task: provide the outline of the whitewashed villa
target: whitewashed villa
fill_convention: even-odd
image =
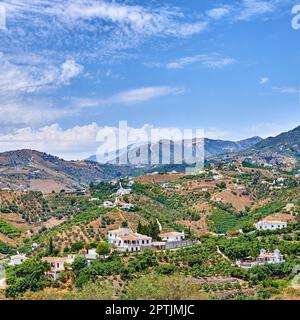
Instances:
[[[287,227],[288,223],[284,221],[268,220],[265,219],[260,221],[255,224],[254,224],[257,230],[271,230],[282,229]]]
[[[236,261],[236,265],[240,267],[245,269],[249,269],[255,266],[258,266],[268,264],[280,264],[285,263],[284,257],[283,256],[279,250],[274,250],[274,252],[268,252],[264,249],[260,250],[260,254],[256,259],[248,258],[242,261]]]
[[[151,237],[150,237],[136,233],[135,233],[131,230],[127,228],[119,228],[121,229],[113,230],[108,232],[108,241],[109,243],[114,245],[115,246],[117,251],[126,252],[126,251],[133,252],[140,251],[144,249],[144,248],[151,247],[152,243],[152,241]]]
[[[183,241],[185,239],[185,235],[184,232],[167,232],[169,233],[164,233],[160,234],[160,238],[164,241],[168,242],[172,242]]]
[[[14,255],[10,257],[10,260],[9,265],[12,265],[13,266],[21,264],[28,259],[25,255],[16,254],[18,255]]]

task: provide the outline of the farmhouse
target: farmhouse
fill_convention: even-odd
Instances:
[[[170,242],[174,242],[181,241],[185,239],[185,235],[184,232],[167,232],[169,233],[164,233],[160,234],[160,238],[164,241]]]
[[[152,241],[151,237],[150,237],[136,233],[135,233],[131,230],[127,228],[122,228],[124,229],[119,228],[121,229],[113,230],[108,232],[108,242],[116,246],[116,251],[120,251],[123,252],[127,251],[132,252],[140,251],[144,248],[149,247],[151,247],[152,243]]]
[[[263,265],[268,264],[281,264],[285,262],[284,258],[280,251],[278,250],[273,251],[275,252],[268,252],[264,249],[262,249],[259,256],[255,259],[249,258],[245,260],[241,261],[237,261],[236,264],[240,267],[245,269],[249,269],[255,266]]]
[[[117,196],[129,195],[131,193],[131,189],[127,189],[123,188],[121,183],[120,182],[120,187],[116,193]]]
[[[51,276],[55,279],[58,279],[60,275],[64,270],[65,272],[65,268],[64,264],[67,262],[67,258],[49,257],[43,257],[42,260],[47,262],[50,264],[50,268],[47,272],[46,270],[46,274]]]
[[[109,201],[105,201],[103,204],[103,207],[106,208],[111,208],[115,207],[115,204],[113,202]]]
[[[89,260],[96,260],[100,257],[99,256],[96,251],[96,249],[89,249],[86,255],[85,256],[86,259]]]
[[[254,224],[257,230],[274,230],[279,229],[286,228],[288,224],[286,223],[288,222],[277,220],[265,219],[258,222],[259,223]]]
[[[11,255],[9,265],[12,265],[13,266],[21,264],[28,259],[25,255],[21,255],[20,254],[12,256]]]

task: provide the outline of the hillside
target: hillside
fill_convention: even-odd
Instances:
[[[60,193],[43,194],[39,192],[24,192],[0,191],[0,252],[3,256],[15,254],[17,250],[31,258],[25,264],[9,270],[14,272],[30,264],[34,270],[42,263],[38,258],[46,256],[64,258],[71,254],[84,254],[85,249],[103,246],[109,231],[126,226],[133,230],[152,237],[159,227],[161,232],[184,231],[188,241],[194,240],[187,247],[172,251],[148,249],[140,253],[112,254],[108,257],[94,260],[87,266],[85,258],[80,258],[79,269],[68,270],[55,284],[56,291],[54,299],[67,290],[69,295],[75,295],[91,283],[96,283],[95,287],[103,294],[97,280],[111,285],[115,297],[121,298],[124,294],[128,295],[132,284],[143,276],[158,277],[155,281],[165,281],[172,275],[176,284],[182,276],[195,285],[195,293],[208,295],[210,299],[268,298],[283,294],[288,287],[293,267],[299,264],[299,219],[296,214],[300,208],[299,196],[300,196],[299,180],[292,176],[274,174],[266,169],[250,170],[237,164],[225,164],[210,165],[200,175],[190,175],[167,173],[142,176],[133,180],[121,179],[122,187],[131,187],[131,193],[118,197],[116,192],[119,188],[119,182],[103,182],[90,184],[89,192]],[[260,249],[265,249],[272,253],[276,248],[283,254],[286,261],[282,266],[253,268],[252,270],[243,270],[234,264],[236,260],[245,259],[250,256],[256,258],[260,253]],[[46,298],[53,282],[47,282],[35,293],[27,286],[15,287],[11,281],[6,292],[6,297],[19,298]],[[291,222],[287,229],[266,231],[254,231],[253,224],[263,218],[270,220],[276,218],[287,219]],[[148,290],[141,281],[139,292],[145,292],[145,297],[150,298]],[[114,207],[103,207],[105,201],[114,202]],[[191,286],[189,284],[187,298],[190,297]],[[16,273],[15,279],[23,278]],[[131,203],[130,209],[123,207]],[[150,277],[150,284],[154,283]]]
[[[126,175],[131,172],[131,168],[123,166],[101,165],[97,163],[89,161],[67,161],[51,155],[32,150],[18,150],[2,153],[0,155],[0,190],[6,190],[10,189],[17,190],[22,190],[27,189],[46,192],[65,190],[73,190],[84,187],[90,182],[100,180],[112,179]]]
[[[298,127],[290,131],[281,134],[275,137],[270,137],[266,139],[261,141],[248,149],[247,152],[249,154],[255,152],[255,153],[274,152],[286,156],[295,158],[300,160],[300,125]]]

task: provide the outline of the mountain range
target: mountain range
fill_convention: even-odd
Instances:
[[[250,154],[254,153],[273,152],[286,156],[295,158],[296,159],[300,159],[300,125],[298,127],[290,131],[282,133],[275,137],[271,137],[267,138],[252,146],[246,152]]]
[[[37,190],[45,192],[57,191],[62,189],[69,190],[74,190],[83,188],[91,181],[109,180],[131,175],[137,175],[155,171],[158,166],[146,166],[143,168],[131,166],[107,164],[100,164],[95,161],[96,157],[92,156],[88,160],[76,161],[66,161],[58,157],[37,151],[25,149],[0,153],[0,190],[9,189],[26,189]],[[290,131],[283,133],[275,137],[271,137],[263,140],[261,137],[255,137],[236,142],[219,140],[205,139],[204,144],[206,158],[217,156],[222,157],[227,154],[240,155],[263,154],[267,152],[280,155],[288,156],[296,159],[300,159],[300,126]],[[138,152],[139,147],[133,151]]]
[[[216,140],[204,138],[204,151],[206,159],[211,157],[229,153],[239,152],[251,147],[264,139],[256,136],[251,138],[235,142],[231,141]],[[148,144],[140,144],[136,146],[134,145],[129,145],[128,148],[124,148],[111,153],[107,155],[107,158],[110,163],[118,163],[118,159],[121,157],[126,156],[128,149],[133,154],[138,154],[142,148],[148,149]],[[162,140],[151,145],[150,155],[151,154],[157,153],[152,150],[159,150],[159,148],[165,149],[169,149],[171,144],[171,159],[175,157],[174,152],[176,145],[180,153],[178,156],[182,159],[181,148],[183,141],[178,141]],[[184,140],[184,146],[188,149],[193,149],[193,140]],[[86,160],[93,161],[97,161],[97,156],[93,155]],[[148,155],[147,158],[140,158],[139,161],[144,164],[148,162]]]

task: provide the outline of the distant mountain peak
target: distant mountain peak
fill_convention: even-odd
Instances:
[[[281,155],[292,157],[298,159],[300,158],[300,126],[299,126],[291,130],[280,134],[274,137],[270,137],[265,139],[251,147],[247,151],[247,153],[255,152],[259,153],[264,152],[273,152],[277,153]]]

